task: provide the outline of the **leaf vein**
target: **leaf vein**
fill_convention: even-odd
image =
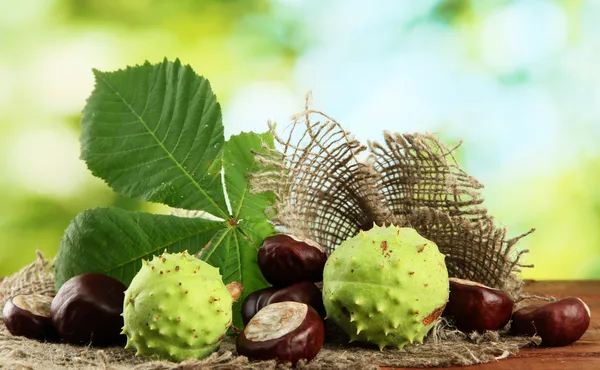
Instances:
[[[170,158],[175,164],[177,168],[184,172],[186,176],[194,185],[199,192],[214,206],[216,210],[220,212],[221,216],[227,217],[227,214],[221,208],[209,195],[200,185],[193,177],[190,173],[188,173],[182,165],[173,155],[158,139],[151,131],[146,123],[137,113],[133,108],[121,95],[102,75],[98,75],[100,79],[104,82],[107,87],[112,90],[114,94],[118,96],[122,101],[131,111],[138,119],[139,121],[150,134],[159,144],[160,147],[167,153]]]

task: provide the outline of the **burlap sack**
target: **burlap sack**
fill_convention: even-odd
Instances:
[[[476,281],[507,291],[517,301],[523,299],[521,279],[516,275],[524,265],[519,260],[526,251],[516,252],[514,243],[534,230],[515,238],[507,239],[505,229],[497,227],[482,205],[483,200],[478,190],[483,186],[459,168],[453,155],[455,149],[448,149],[433,135],[384,133],[385,144],[370,142],[367,147],[352,137],[335,120],[323,113],[309,109],[308,102],[305,111],[296,117],[284,138],[270,125],[280,148],[256,156],[267,168],[251,178],[254,192],[273,191],[278,198],[271,212],[274,224],[281,229],[316,240],[330,252],[345,239],[376,224],[393,224],[413,227],[426,238],[434,241],[445,255],[449,275]],[[539,342],[539,338],[510,337],[503,332],[488,332],[483,335],[467,335],[456,330],[445,320],[441,320],[427,336],[424,344],[411,344],[401,350],[391,349],[379,350],[368,346],[350,345],[334,334],[340,334],[329,324],[328,341],[317,357],[308,364],[300,363],[297,368],[314,369],[375,369],[380,366],[399,367],[424,367],[481,364],[515,355],[521,347]],[[143,369],[264,369],[287,368],[272,361],[251,362],[245,357],[235,355],[234,338],[226,338],[219,351],[203,361],[192,360],[177,364],[134,356],[134,352],[116,347],[102,349],[51,343],[44,343],[12,336],[0,325],[0,368],[50,369],[65,368]],[[51,262],[38,255],[38,261],[0,283],[0,305],[11,295],[35,292],[54,296]],[[323,121],[312,122],[312,116],[319,116]],[[368,150],[365,160],[358,159]]]

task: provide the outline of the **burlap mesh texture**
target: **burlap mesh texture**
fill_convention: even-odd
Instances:
[[[532,231],[511,239],[506,238],[506,229],[497,227],[493,219],[482,205],[483,200],[479,191],[483,187],[478,181],[461,170],[453,155],[455,149],[449,149],[433,135],[384,133],[385,145],[370,141],[367,147],[354,138],[332,118],[307,106],[305,112],[297,116],[284,137],[277,132],[273,125],[269,126],[280,148],[256,156],[269,169],[252,176],[252,183],[254,192],[271,191],[275,193],[277,201],[272,211],[274,223],[283,230],[318,241],[330,253],[342,242],[362,230],[369,230],[375,222],[379,225],[390,224],[414,228],[423,236],[435,242],[445,255],[450,276],[472,280],[506,291],[515,298],[520,298],[522,282],[517,275],[521,267],[530,267],[519,262],[526,250],[518,252],[513,248],[517,241]],[[358,159],[369,150],[366,160]],[[315,116],[325,121],[312,121]]]
[[[45,259],[41,253],[37,252],[37,258],[35,262],[26,266],[17,273],[0,281],[0,307],[4,307],[6,300],[18,294],[41,294],[50,296],[54,296],[55,292],[55,287],[53,274],[54,270],[54,265],[52,260]]]

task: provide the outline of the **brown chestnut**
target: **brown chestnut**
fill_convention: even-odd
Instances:
[[[450,288],[449,299],[443,314],[446,317],[453,318],[456,326],[460,331],[468,333],[475,331],[482,333],[487,330],[493,331],[502,329],[510,320],[514,304],[510,296],[502,290],[491,288],[482,284],[467,280],[456,278],[449,278]]]
[[[2,312],[3,321],[9,332],[13,335],[26,337],[31,339],[44,340],[55,340],[58,336],[52,324],[50,309],[52,298],[48,296],[37,294],[19,295],[13,297],[6,302]]]
[[[316,282],[322,281],[323,277],[323,271],[327,257],[320,245],[313,241],[307,239],[302,240],[292,235],[282,234],[267,237],[264,241],[258,252],[258,264],[261,271],[266,280],[274,286],[283,287],[306,280]]]
[[[242,318],[245,326],[247,325],[251,318],[259,311],[267,305],[278,302],[291,301],[303,303],[307,304],[315,309],[323,319],[325,316],[325,310],[322,298],[322,294],[318,287],[313,283],[309,281],[304,281],[284,288],[276,288],[272,287],[256,291],[247,296],[242,305]]]
[[[63,284],[52,301],[51,308],[52,321],[57,331],[64,341],[74,344],[91,344],[97,346],[104,346],[121,343],[125,338],[121,333],[123,322],[122,313],[126,286],[116,279],[100,273],[86,273],[72,278]]]
[[[251,320],[236,340],[236,348],[238,353],[251,359],[262,360],[275,360],[281,363],[290,363],[294,366],[301,358],[310,361],[319,353],[324,341],[324,324],[317,312],[311,307],[303,303],[287,301],[270,304],[259,311]]]
[[[541,346],[562,346],[570,344],[578,340],[585,333],[589,326],[591,315],[589,307],[580,299],[575,297],[568,297],[563,299],[540,306],[528,306],[515,311],[512,316],[511,333],[516,334],[521,334],[529,336],[537,335],[542,339]]]

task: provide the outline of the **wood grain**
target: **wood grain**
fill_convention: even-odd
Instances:
[[[526,348],[521,350],[519,354],[510,358],[487,364],[464,367],[448,367],[439,369],[460,370],[468,369],[473,370],[511,370],[515,369],[524,370],[566,370],[573,369],[600,370],[600,281],[527,281],[525,288],[526,292],[533,295],[546,295],[561,298],[572,296],[579,297],[588,304],[592,312],[590,326],[581,339],[569,346],[549,348]]]

